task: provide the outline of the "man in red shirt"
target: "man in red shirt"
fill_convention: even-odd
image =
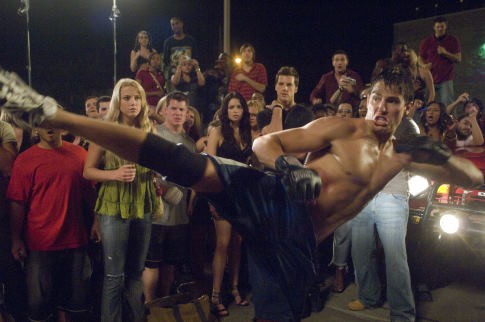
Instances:
[[[443,17],[437,17],[434,21],[434,34],[424,40],[420,45],[418,62],[431,70],[434,82],[436,94],[438,94],[440,102],[447,106],[454,102],[454,98],[453,80],[454,78],[453,72],[454,64],[461,62],[461,49],[459,40],[455,37],[447,33],[447,20]]]
[[[359,94],[363,87],[363,83],[359,74],[354,71],[347,68],[349,63],[348,56],[346,52],[342,50],[337,50],[332,56],[332,63],[334,70],[323,75],[318,83],[311,93],[310,97],[310,101],[313,105],[321,103],[330,103],[337,106],[341,103],[350,103],[355,110],[360,102]]]
[[[83,178],[83,169],[86,152],[83,148],[61,140],[61,130],[52,129],[38,129],[40,142],[18,156],[13,166],[11,178],[7,192],[7,197],[11,202],[10,221],[11,219],[12,254],[17,261],[25,261],[26,280],[28,291],[29,319],[38,321],[45,320],[57,310],[60,315],[80,313],[86,310],[86,298],[91,271],[89,259],[86,252],[86,246],[88,242],[88,234],[83,215],[83,199],[91,197],[94,201],[93,186]]]
[[[251,95],[255,92],[263,93],[267,86],[267,73],[264,65],[254,62],[255,56],[255,48],[250,44],[246,43],[241,46],[240,51],[242,57],[241,66],[235,68],[231,76],[228,88],[228,92],[239,92],[247,102],[251,97]]]

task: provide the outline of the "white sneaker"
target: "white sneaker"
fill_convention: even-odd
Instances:
[[[57,102],[52,98],[41,95],[27,85],[16,73],[8,72],[0,68],[0,108],[1,108],[10,113],[17,119],[27,124],[32,127],[38,127],[45,119],[53,116],[56,112],[58,108]]]

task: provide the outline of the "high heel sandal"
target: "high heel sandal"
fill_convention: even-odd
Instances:
[[[229,315],[229,311],[227,309],[222,303],[220,299],[220,292],[214,292],[213,290],[211,298],[211,312],[218,317],[225,317]]]
[[[238,290],[238,286],[236,285],[237,286],[233,286],[231,293],[234,298],[235,304],[239,306],[249,306],[249,302],[243,299],[242,298]]]

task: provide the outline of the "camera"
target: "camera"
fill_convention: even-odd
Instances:
[[[346,78],[352,86],[356,84],[356,80],[352,78],[348,77],[346,77]]]

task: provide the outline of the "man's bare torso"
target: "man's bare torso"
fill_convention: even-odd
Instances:
[[[334,140],[328,148],[318,152],[314,152],[310,155],[306,166],[317,171],[322,179],[322,190],[315,204],[309,207],[318,241],[323,240],[339,226],[356,215],[374,195],[380,191],[385,185],[398,171],[401,167],[391,158],[394,154],[392,143],[390,139],[379,146],[378,140],[372,129],[369,121],[357,120],[348,120],[355,123],[356,129],[353,134],[346,138]]]

